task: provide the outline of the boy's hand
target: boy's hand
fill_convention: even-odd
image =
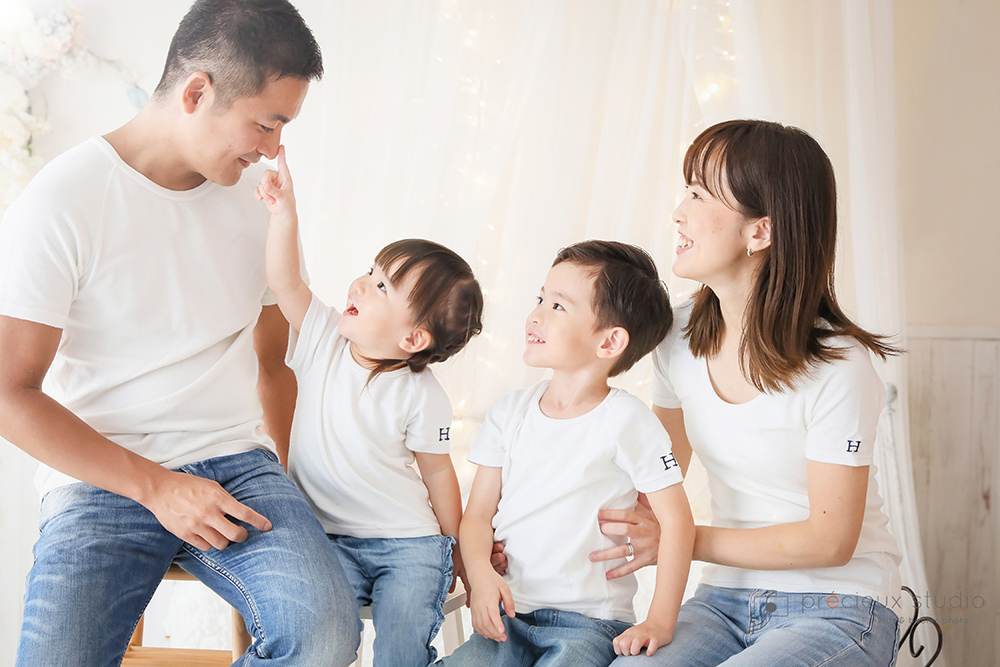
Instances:
[[[470,608],[471,598],[470,592],[471,588],[467,576],[460,549],[457,543],[453,547],[452,553],[453,569],[453,576],[450,588],[448,593],[453,593],[456,589],[457,581],[460,579],[467,594],[465,606]]]
[[[626,630],[612,641],[617,655],[630,656],[640,655],[641,649],[647,646],[647,655],[652,656],[658,648],[668,644],[672,641],[673,627],[656,621],[652,619],[648,619],[642,623]]]
[[[260,183],[255,189],[255,196],[265,204],[270,213],[275,216],[289,217],[294,215],[295,209],[295,204],[292,181],[286,162],[284,145],[278,148],[277,162],[278,170],[267,170],[263,175]]]
[[[514,604],[509,587],[502,577],[491,569],[474,578],[470,595],[470,605],[472,621],[474,630],[485,638],[497,641],[507,641],[505,628],[500,615],[499,603],[503,602],[504,609],[509,617],[514,617],[515,613]]]
[[[505,546],[503,542],[494,542],[490,562],[495,571],[502,576],[507,573],[508,563],[504,550]]]

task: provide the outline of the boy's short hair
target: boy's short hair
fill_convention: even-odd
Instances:
[[[569,262],[590,270],[594,280],[594,292],[591,305],[597,319],[597,330],[619,326],[629,333],[628,345],[608,374],[613,377],[626,371],[665,338],[673,322],[673,315],[667,290],[660,279],[654,262],[648,253],[640,247],[613,241],[589,240],[566,247],[559,251],[553,265]]]
[[[228,108],[235,99],[260,94],[271,78],[294,77],[308,81],[320,79],[323,73],[322,56],[314,36],[297,11],[287,0],[197,0],[179,24],[170,45],[163,73],[154,93],[154,97],[164,95],[185,80],[192,72],[202,71],[210,76],[222,110]]]

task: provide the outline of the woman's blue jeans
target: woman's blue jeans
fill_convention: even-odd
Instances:
[[[260,449],[183,466],[180,471],[219,482],[234,497],[272,521],[273,529],[265,533],[246,525],[250,537],[220,550],[201,551],[166,531],[149,511],[136,502],[80,482],[47,493],[41,506],[39,539],[35,546],[35,563],[28,577],[23,623],[17,655],[17,667],[119,667],[132,632],[161,579],[172,562],[196,576],[242,613],[255,643],[235,665],[318,666],[349,665],[354,659],[360,636],[360,624],[346,578],[321,526],[303,497],[272,453]]]
[[[732,589],[701,584],[693,597],[682,605],[672,643],[657,650],[651,658],[645,655],[617,658],[613,667],[749,667],[753,666],[812,667],[891,667],[896,661],[898,618],[894,612],[871,598],[855,596],[839,596],[828,593],[784,593],[771,590]]]
[[[447,597],[452,578],[452,548],[455,542],[453,538],[440,535],[410,538],[363,538],[333,535],[329,539],[343,566],[358,606],[370,605],[375,630],[373,667],[425,667],[436,658],[436,650],[430,645],[444,621],[442,606]]]

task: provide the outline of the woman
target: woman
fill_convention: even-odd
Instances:
[[[673,215],[681,233],[673,273],[703,284],[694,298],[676,309],[674,329],[655,351],[654,411],[672,437],[673,451],[685,472],[694,451],[707,469],[713,509],[713,525],[697,527],[694,558],[710,563],[695,596],[683,605],[672,643],[650,656],[617,659],[616,666],[891,665],[896,661],[897,616],[883,604],[899,592],[898,555],[877,491],[872,464],[876,423],[886,395],[868,353],[884,358],[899,351],[849,320],[837,304],[833,288],[836,232],[836,189],[831,163],[816,141],[799,129],[761,121],[731,121],[708,128],[694,142],[684,158],[686,196]],[[637,535],[649,530],[648,520],[629,512],[631,524],[616,527]],[[654,556],[636,539],[637,562],[649,562]]]

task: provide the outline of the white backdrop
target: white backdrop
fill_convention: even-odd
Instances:
[[[891,3],[887,0],[727,2],[723,0],[581,2],[550,0],[298,1],[323,48],[327,75],[311,91],[300,117],[287,128],[285,142],[299,198],[306,259],[315,289],[323,299],[340,306],[349,281],[367,268],[380,246],[408,235],[434,238],[468,257],[488,294],[485,332],[468,350],[438,372],[455,403],[460,448],[468,445],[486,408],[501,395],[539,377],[520,363],[524,319],[556,249],[583,238],[612,238],[642,245],[652,253],[667,278],[676,237],[670,216],[681,186],[680,161],[687,144],[705,126],[731,117],[761,117],[799,125],[815,135],[832,157],[840,184],[842,232],[838,275],[841,297],[865,326],[891,334],[903,329],[898,222],[896,207]],[[87,24],[83,40],[92,51],[123,66],[89,69],[73,81],[50,77],[31,95],[36,107],[45,110],[54,130],[39,141],[41,155],[50,157],[91,135],[109,131],[132,116],[124,91],[130,80],[152,91],[172,32],[189,2],[129,3],[127,12],[111,0],[77,0]],[[11,540],[0,573],[0,665],[12,661],[37,511],[26,457],[8,444],[0,447],[0,528]],[[888,500],[893,528],[907,552],[903,578],[919,591],[926,590],[913,499],[903,395],[895,419],[896,443],[882,448],[880,483]],[[171,642],[207,622],[186,611],[164,620]],[[624,376],[618,384],[647,399],[649,361]],[[708,518],[703,482],[697,472],[688,483],[700,519]],[[903,391],[905,364],[895,361],[884,374]],[[193,639],[205,646],[225,642],[212,630]],[[40,14],[60,2],[37,0],[27,4]],[[670,278],[672,293],[690,288]]]

